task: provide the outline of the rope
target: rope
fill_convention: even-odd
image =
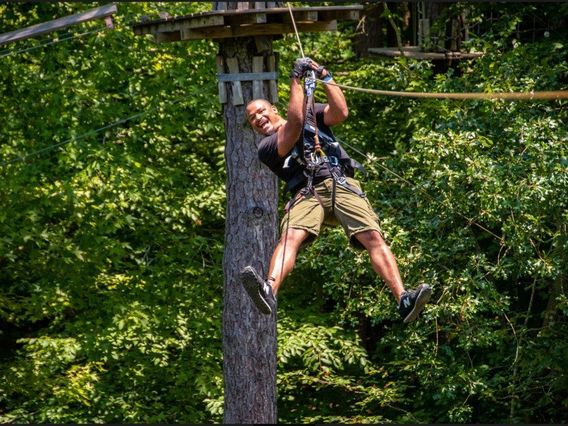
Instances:
[[[498,99],[514,101],[515,100],[551,100],[568,99],[568,91],[543,91],[537,92],[533,91],[529,92],[489,93],[478,93],[474,92],[464,93],[448,93],[416,92],[394,91],[370,89],[356,87],[329,82],[325,82],[319,79],[317,80],[326,84],[336,86],[342,89],[357,91],[379,95],[418,98],[449,99],[465,100],[474,99],[479,99],[483,100],[490,99]],[[302,57],[305,57],[300,38],[290,4],[288,1],[288,7],[295,34]]]
[[[282,259],[280,269],[280,273],[278,278],[281,285],[283,279],[284,267],[288,236],[290,216],[290,212],[289,210],[286,212],[287,216],[286,225],[285,229],[283,233],[284,242],[282,254]],[[291,19],[294,29],[302,57],[305,58],[301,42],[292,11],[289,1],[287,4]],[[289,208],[291,209],[293,206],[293,202]],[[274,271],[269,271],[270,274]]]
[[[469,99],[479,99],[483,100],[492,99],[499,99],[512,101],[517,100],[553,100],[568,99],[568,91],[543,91],[496,93],[479,93],[473,92],[457,93],[415,92],[393,91],[370,89],[362,88],[340,84],[332,82],[327,82],[318,79],[318,81],[344,89],[380,95],[419,98],[450,99],[468,100]]]
[[[301,41],[299,35],[296,25],[294,17],[292,11],[291,6],[289,2],[287,2],[288,7],[296,37],[298,42],[298,44],[302,58],[305,58],[304,52],[303,50]]]

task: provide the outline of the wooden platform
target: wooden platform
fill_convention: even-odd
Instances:
[[[178,17],[141,22],[133,26],[134,33],[138,35],[151,34],[155,36],[157,42],[204,39],[219,39],[250,36],[277,35],[295,32],[288,8],[271,8],[269,9],[220,10],[204,12]],[[358,20],[362,5],[342,6],[296,7],[291,9],[299,32],[337,31],[337,20]]]
[[[471,59],[479,57],[484,54],[480,52],[455,52],[451,51],[445,52],[428,52],[422,51],[420,47],[416,46],[404,46],[401,53],[399,48],[395,47],[383,48],[369,48],[368,52],[372,54],[393,57],[403,56],[416,59],[427,60],[440,60],[447,59],[451,60],[466,59]]]

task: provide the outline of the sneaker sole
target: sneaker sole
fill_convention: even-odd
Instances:
[[[261,296],[259,289],[259,282],[262,282],[262,279],[256,272],[252,267],[248,266],[241,271],[241,280],[244,287],[247,293],[253,302],[260,311],[265,314],[269,315],[272,313],[272,309],[266,300]]]
[[[430,287],[425,284],[420,291],[417,297],[414,308],[412,310],[406,317],[403,321],[403,323],[408,323],[414,321],[422,311],[425,305],[429,300],[431,296],[432,291]]]

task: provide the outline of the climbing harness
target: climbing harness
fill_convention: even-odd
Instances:
[[[316,110],[314,95],[317,81],[315,72],[309,69],[304,76],[304,90],[305,94],[304,113],[304,121],[301,136],[290,154],[284,162],[283,168],[291,167],[291,160],[300,166],[300,171],[287,182],[287,189],[292,193],[292,197],[285,206],[286,223],[283,235],[284,241],[280,274],[283,272],[285,256],[287,245],[290,216],[290,211],[297,202],[312,194],[323,208],[323,203],[314,186],[318,173],[323,180],[331,178],[333,182],[332,186],[331,201],[332,214],[334,215],[337,184],[363,198],[367,195],[357,187],[350,184],[347,180],[348,175],[352,177],[354,169],[358,169],[367,174],[362,165],[348,156],[334,136],[330,128],[328,132],[318,126],[318,114]],[[325,168],[328,174],[321,171]]]
[[[305,102],[304,107],[304,120],[301,138],[297,143],[289,157],[285,161],[284,168],[290,167],[289,161],[295,161],[300,165],[302,172],[293,177],[287,184],[287,188],[294,195],[285,208],[287,213],[297,201],[311,194],[322,204],[319,196],[314,188],[314,183],[318,175],[325,179],[331,177],[333,181],[331,199],[333,212],[335,208],[335,196],[338,185],[362,197],[366,197],[363,191],[347,182],[347,177],[352,175],[355,168],[366,173],[362,165],[349,157],[342,149],[330,129],[329,134],[318,126],[317,114],[314,97],[317,79],[314,70],[308,70],[304,77]]]

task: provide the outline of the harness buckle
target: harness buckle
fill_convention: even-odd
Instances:
[[[315,152],[311,152],[313,153],[310,153],[310,162],[314,165],[319,165],[323,162],[325,157],[322,157],[318,156]]]
[[[341,185],[345,185],[346,183],[346,179],[345,175],[341,174],[338,173],[337,170],[332,170],[331,173],[332,176],[334,181],[339,184]]]

